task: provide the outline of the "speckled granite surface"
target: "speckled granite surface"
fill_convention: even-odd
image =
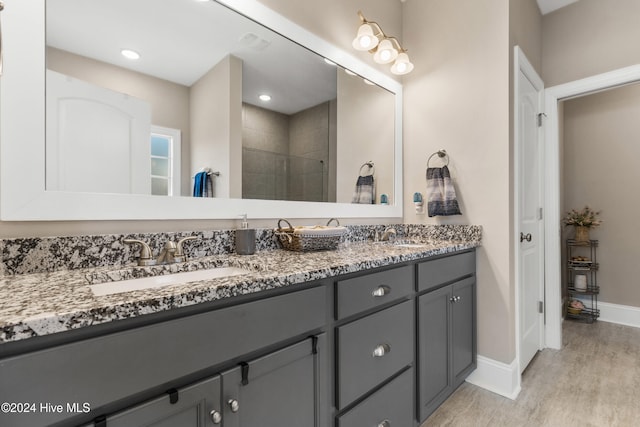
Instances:
[[[198,258],[216,255],[233,253],[235,244],[235,230],[213,230],[208,231],[114,235],[99,235],[39,238],[21,238],[0,240],[0,275],[27,274],[49,272],[106,266],[118,267],[130,264],[139,256],[139,247],[122,243],[124,238],[142,240],[149,244],[154,254],[159,252],[167,240],[177,240],[189,236],[195,236],[198,240],[186,242],[184,246],[186,255],[190,258]],[[388,227],[396,228],[399,237],[412,236],[424,239],[457,239],[480,240],[481,226],[443,225],[397,224],[395,225],[349,225],[343,240],[349,242],[364,241],[369,240],[376,231],[381,232]],[[256,250],[261,251],[280,248],[273,229],[257,229],[256,234]]]
[[[371,229],[352,228],[349,235],[337,250],[305,253],[290,252],[277,249],[266,249],[264,244],[255,255],[241,256],[227,252],[195,258],[183,264],[140,268],[121,264],[114,267],[101,267],[26,274],[9,274],[0,278],[0,343],[25,339],[172,309],[220,299],[294,285],[311,281],[480,246],[481,228],[476,226],[442,226],[438,228],[419,226],[400,226],[399,235],[420,240],[426,244],[420,247],[404,247],[366,242],[358,236],[371,235]],[[215,267],[217,266],[238,266],[250,269],[250,273],[237,276],[165,286],[160,288],[96,297],[91,292],[89,284],[130,278]],[[107,246],[116,244],[116,240],[102,236]],[[8,249],[5,241],[4,252],[11,252],[16,242],[11,242]],[[105,250],[103,246],[96,246],[95,256]],[[228,240],[216,240],[226,248]],[[76,252],[65,248],[65,254]]]

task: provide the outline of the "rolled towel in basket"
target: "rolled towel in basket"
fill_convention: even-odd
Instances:
[[[439,216],[461,215],[456,196],[455,189],[452,182],[449,170],[447,166],[439,168],[427,168],[426,175],[427,185],[428,217]]]

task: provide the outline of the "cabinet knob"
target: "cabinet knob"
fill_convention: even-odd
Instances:
[[[385,420],[381,422],[380,422],[377,427],[391,427],[391,422],[390,424],[389,420]]]
[[[391,292],[391,288],[385,285],[381,285],[372,291],[372,296],[375,297],[382,297],[390,293]]]
[[[234,413],[238,412],[239,408],[239,403],[238,401],[234,399],[230,399],[227,403],[228,403],[230,410]]]
[[[373,353],[372,352],[373,357],[382,357],[384,356],[391,351],[391,348],[389,344],[380,344],[374,348]]]
[[[210,413],[210,417],[214,425],[215,424],[220,424],[222,420],[222,417],[221,413],[215,410],[212,410]]]

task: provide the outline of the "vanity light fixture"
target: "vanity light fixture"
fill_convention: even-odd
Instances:
[[[381,64],[388,64],[393,62],[391,69],[392,73],[398,75],[406,74],[412,71],[414,66],[410,61],[406,51],[395,37],[387,36],[377,22],[369,21],[364,17],[361,11],[358,11],[358,15],[361,21],[356,37],[352,43],[353,48],[360,51],[368,51],[372,54],[375,62]]]
[[[122,48],[121,53],[125,58],[132,60],[137,60],[140,58],[140,54],[137,52],[133,50],[129,49],[123,49]]]
[[[266,94],[261,94],[260,96],[259,94],[259,99],[264,102],[267,102],[271,100],[272,99],[270,95]]]

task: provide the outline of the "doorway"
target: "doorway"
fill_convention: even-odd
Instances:
[[[628,84],[640,81],[640,65],[635,65],[545,89],[545,109],[547,116],[547,122],[545,128],[545,142],[546,146],[545,157],[545,204],[547,211],[545,226],[545,289],[547,310],[546,321],[546,347],[560,349],[562,345],[562,308],[561,285],[561,225],[562,205],[560,197],[561,184],[560,165],[561,152],[559,131],[561,122],[559,114],[559,102]]]

